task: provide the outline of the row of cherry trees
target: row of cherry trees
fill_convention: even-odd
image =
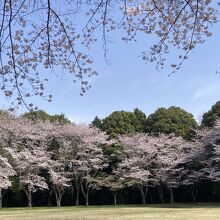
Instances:
[[[32,194],[38,190],[44,190],[49,189],[54,191],[56,197],[57,205],[60,206],[61,201],[64,191],[74,183],[78,195],[81,188],[88,205],[88,196],[90,188],[95,187],[92,183],[93,178],[99,170],[101,170],[107,165],[102,151],[99,146],[108,143],[106,135],[97,129],[91,128],[81,125],[70,124],[65,126],[54,123],[44,122],[34,123],[23,118],[1,118],[1,142],[2,150],[0,174],[0,185],[1,191],[11,186],[10,176],[15,176],[19,177],[19,187],[26,193],[29,208],[32,206]]]
[[[61,205],[62,198],[66,190],[74,188],[75,204],[79,206],[79,197],[83,194],[86,205],[89,205],[89,196],[91,190],[98,190],[102,188],[107,188],[114,193],[114,203],[117,204],[117,192],[127,187],[134,187],[139,190],[142,199],[142,203],[146,203],[146,198],[149,187],[153,187],[157,188],[161,202],[164,202],[164,188],[168,189],[170,196],[170,202],[174,202],[174,196],[173,189],[177,188],[181,185],[186,185],[191,189],[191,193],[194,201],[196,197],[195,184],[202,179],[209,179],[213,181],[220,181],[220,125],[219,121],[211,130],[203,130],[197,131],[197,137],[192,142],[188,142],[179,137],[172,135],[167,135],[151,136],[147,134],[138,133],[130,136],[121,136],[116,140],[111,140],[107,135],[96,128],[83,125],[53,123],[49,122],[35,122],[19,117],[10,117],[3,115],[0,118],[0,206],[2,206],[2,200],[4,193],[12,186],[15,176],[19,181],[19,188],[24,191],[28,202],[28,206],[32,207],[32,195],[39,190],[49,190],[50,194],[54,193],[55,195],[57,206]],[[113,146],[117,146],[111,154],[106,154],[104,150]],[[114,157],[114,166],[110,166],[112,161]]]

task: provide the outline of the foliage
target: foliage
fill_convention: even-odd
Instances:
[[[112,171],[116,169],[118,165],[118,163],[120,163],[122,158],[123,152],[123,146],[121,146],[116,143],[114,144],[108,145],[104,145],[102,146],[103,152],[103,153],[106,157],[107,159],[108,157],[108,165],[107,169],[104,170],[108,173],[110,173],[108,172],[112,173]]]
[[[178,107],[173,106],[167,109],[165,108],[160,108],[156,111],[150,115],[148,117],[146,121],[146,132],[153,134],[157,134],[162,133],[169,134],[173,133],[179,136],[181,136],[187,139],[190,139],[192,134],[193,130],[197,128],[197,124],[194,118],[193,119],[193,115]]]
[[[219,118],[220,116],[220,101],[217,102],[213,105],[209,111],[203,114],[202,119],[201,126],[204,127],[213,127],[218,116]]]
[[[71,123],[66,117],[64,114],[59,114],[61,115],[56,114],[54,115],[50,115],[44,111],[42,110],[37,110],[39,111],[34,111],[28,112],[24,114],[23,113],[23,118],[24,117],[31,120],[36,122],[37,121],[41,121],[46,122],[44,121],[56,122],[62,124],[66,124]]]
[[[23,113],[23,117],[29,119],[33,121],[46,121],[48,120],[49,122],[50,118],[50,115],[44,111],[42,110],[37,110],[39,111],[34,111],[28,112],[24,114]]]
[[[91,126],[94,126],[100,129],[102,128],[102,120],[100,119],[96,116],[93,121],[92,120]]]
[[[64,114],[58,114],[60,115],[56,114],[55,115],[51,115],[50,118],[50,122],[53,122],[51,123],[56,122],[62,124],[70,124],[71,122],[69,119],[68,120]]]
[[[102,120],[101,129],[107,133],[111,137],[115,138],[119,135],[126,134],[134,134],[137,132],[143,132],[144,130],[144,125],[146,118],[145,114],[138,109],[135,109],[134,112],[120,111],[116,111],[111,114]]]

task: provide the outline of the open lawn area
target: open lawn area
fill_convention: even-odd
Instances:
[[[157,205],[153,206],[120,206],[116,207],[108,206],[78,207],[49,208],[34,208],[30,209],[26,208],[14,208],[4,209],[0,210],[0,220],[132,220],[140,220],[144,219],[149,220],[220,220],[220,204],[207,205],[201,204],[199,205],[186,205],[162,206]]]

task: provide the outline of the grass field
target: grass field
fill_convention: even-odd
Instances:
[[[165,206],[121,206],[116,207],[108,206],[86,207],[74,207],[52,208],[34,208],[30,209],[24,208],[16,208],[4,209],[0,210],[0,220],[132,220],[171,220],[220,220],[220,204],[206,205],[174,205],[173,207]]]

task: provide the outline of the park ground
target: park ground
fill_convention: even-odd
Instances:
[[[119,206],[115,207],[111,206],[103,206],[81,207],[73,207],[51,208],[12,208],[4,209],[0,210],[0,220],[146,220],[211,220],[220,220],[220,204],[209,204],[185,205],[177,204],[172,206],[166,205],[160,205],[138,206]]]

